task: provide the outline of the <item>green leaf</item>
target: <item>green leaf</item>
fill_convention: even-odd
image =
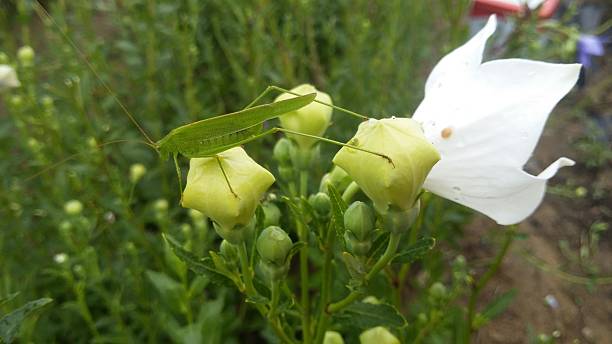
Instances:
[[[0,320],[0,337],[4,343],[11,343],[18,332],[20,326],[25,319],[39,309],[53,301],[51,298],[42,298],[37,300],[31,301],[4,316]]]
[[[501,314],[505,311],[515,298],[517,293],[516,288],[502,294],[493,300],[486,306],[482,312],[482,316],[488,320],[490,320]]]
[[[164,239],[168,242],[174,253],[179,259],[185,263],[190,270],[199,275],[203,275],[210,279],[211,282],[222,285],[231,285],[230,278],[215,268],[210,258],[199,258],[192,253],[186,250],[173,238],[169,235],[163,234]]]
[[[342,258],[345,264],[350,275],[353,280],[362,281],[366,273],[365,268],[361,262],[351,254],[347,252],[342,252]]]
[[[281,197],[281,198],[288,206],[291,212],[295,218],[299,221],[306,227],[308,227],[308,224],[301,209],[300,208],[291,198],[285,196]]]
[[[347,327],[355,327],[363,330],[378,326],[401,328],[407,325],[407,321],[394,306],[385,303],[375,304],[361,302],[357,302],[352,304],[339,314],[337,316],[338,321]]]
[[[344,213],[348,207],[335,187],[331,183],[328,186],[328,194],[330,198],[331,202],[332,210],[332,215],[337,233],[341,236],[343,235],[345,230],[344,225]]]
[[[429,237],[427,238],[422,238],[418,240],[407,249],[397,254],[394,258],[392,262],[401,264],[410,263],[422,259],[425,254],[430,251],[434,247],[436,242],[435,238]]]
[[[19,295],[19,292],[15,292],[15,293],[10,294],[5,297],[1,299],[0,300],[0,306],[2,306],[7,303],[11,301],[18,295]]]

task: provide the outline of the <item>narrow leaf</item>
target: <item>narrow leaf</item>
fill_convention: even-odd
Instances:
[[[401,264],[414,262],[414,261],[422,259],[426,253],[430,251],[435,245],[435,239],[431,237],[426,238],[422,238],[418,240],[407,249],[397,254],[394,258],[392,262]]]
[[[517,289],[513,289],[505,293],[504,293],[497,297],[486,306],[482,313],[482,314],[486,319],[490,320],[501,314],[505,311],[515,298],[517,293]]]
[[[328,186],[328,194],[330,198],[332,207],[332,215],[337,233],[341,236],[343,235],[345,230],[344,225],[344,213],[348,207],[335,187],[331,183]]]
[[[23,321],[35,311],[52,302],[53,300],[49,298],[42,298],[37,300],[31,301],[6,315],[0,319],[0,337],[4,343],[11,343],[18,332],[19,328]]]

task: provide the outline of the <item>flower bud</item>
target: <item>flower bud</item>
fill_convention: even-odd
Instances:
[[[330,123],[332,112],[332,107],[315,102],[310,103],[310,104],[299,109],[285,114],[280,117],[280,125],[284,128],[311,135],[320,136],[324,133]],[[292,89],[291,91],[300,95],[304,95],[316,92],[316,100],[332,105],[332,100],[328,94],[316,90],[314,86],[307,84],[303,84]],[[308,150],[318,139],[288,134],[289,137],[296,141],[302,150]],[[295,98],[295,95],[288,93],[283,93],[274,100],[279,101]]]
[[[265,228],[259,236],[256,244],[257,250],[262,259],[267,263],[271,263],[276,266],[284,266],[286,258],[293,244],[291,239],[286,232],[279,227],[275,226],[271,226],[266,228]]]
[[[61,264],[65,263],[68,259],[69,258],[67,254],[65,253],[57,253],[59,254],[55,254],[53,258],[54,260],[57,264]]]
[[[69,200],[64,206],[64,211],[69,215],[77,215],[81,213],[83,209],[83,206],[81,202],[77,200]]]
[[[420,209],[420,201],[417,201],[413,208],[405,210],[397,209],[393,207],[389,208],[387,212],[383,215],[384,219],[384,229],[387,231],[397,233],[402,233],[407,232],[415,221],[418,216]]]
[[[191,158],[190,167],[187,177],[187,183],[183,195],[182,206],[198,210],[211,219],[224,230],[231,230],[237,225],[247,225],[253,217],[257,206],[263,194],[275,181],[274,176],[248,156],[242,147],[236,147],[218,154],[218,157],[203,158]],[[218,158],[224,169],[220,169]]]
[[[25,66],[31,66],[33,63],[34,58],[35,54],[33,49],[29,46],[24,46],[20,48],[19,48],[17,52],[17,57],[21,64]]]
[[[429,295],[432,300],[441,300],[445,298],[447,294],[447,289],[443,284],[439,282],[435,282],[429,289]]]
[[[331,211],[331,202],[329,197],[326,193],[320,192],[310,196],[308,202],[314,209],[317,215],[324,218],[328,217]]]
[[[153,206],[156,212],[164,212],[168,210],[168,204],[167,200],[163,199],[159,199],[154,202]]]
[[[0,65],[0,91],[5,89],[18,87],[21,85],[18,79],[15,70],[11,66],[5,65]]]
[[[326,331],[324,336],[323,343],[324,344],[344,344],[344,341],[340,333],[339,333],[335,331]]]
[[[278,161],[279,165],[286,166],[290,165],[291,161],[291,151],[293,144],[289,139],[285,138],[281,138],[275,145],[273,150],[273,154],[274,158]]]
[[[371,233],[373,232],[375,224],[375,217],[371,207],[361,201],[356,201],[351,204],[344,213],[344,223],[346,230],[350,231],[358,240],[362,241],[368,239]]]
[[[379,120],[371,119],[360,124],[358,131],[348,144],[387,156],[391,161],[378,155],[356,150],[349,147],[343,147],[334,157],[333,162],[346,171],[368,197],[372,200],[377,211],[383,215],[391,205],[403,210],[412,208],[428,173],[441,156],[431,143],[427,141],[419,124],[414,120],[407,118],[388,118]]]
[[[341,194],[345,190],[352,181],[348,174],[344,170],[337,166],[334,166],[332,170],[328,173],[323,176],[321,180],[320,189],[321,192],[328,192],[328,185],[333,185]]]
[[[382,326],[378,326],[367,330],[361,333],[359,337],[361,344],[400,344],[400,341],[388,330]]]
[[[130,167],[130,180],[132,183],[136,183],[143,177],[147,170],[145,166],[143,164],[137,163],[136,164],[132,164]]]
[[[369,252],[372,246],[372,242],[369,238],[365,240],[361,240],[357,239],[353,233],[349,231],[344,231],[344,237],[345,241],[347,250],[357,256],[366,256]]]
[[[225,259],[228,263],[236,263],[239,261],[238,250],[235,245],[233,245],[226,240],[223,240],[220,245],[220,249],[219,250],[221,254]]]
[[[264,227],[274,226],[275,225],[279,225],[281,216],[281,213],[277,205],[271,202],[265,202],[262,206],[262,207],[264,214]]]

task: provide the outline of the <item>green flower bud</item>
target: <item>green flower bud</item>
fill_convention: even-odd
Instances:
[[[349,206],[345,212],[344,217],[344,223],[346,230],[350,231],[358,240],[363,241],[369,239],[370,234],[373,232],[375,224],[375,217],[371,207],[361,201],[356,201]]]
[[[425,137],[420,125],[414,120],[407,118],[389,118],[380,120],[372,119],[361,123],[355,136],[350,140],[349,144],[385,155],[392,160],[391,162],[380,156],[346,147],[341,148],[332,161],[346,171],[368,197],[372,200],[377,211],[384,215],[390,205],[403,210],[412,208],[428,173],[440,157],[439,153]]]
[[[34,58],[35,54],[33,49],[29,46],[24,46],[20,48],[19,48],[17,52],[17,57],[21,64],[25,66],[31,66],[33,63]]]
[[[282,215],[277,205],[271,202],[265,202],[262,206],[262,207],[264,214],[264,227],[274,226],[275,225],[279,225],[281,216]]]
[[[447,289],[443,284],[439,282],[435,282],[429,289],[429,296],[434,300],[441,300],[445,298],[447,294]]]
[[[77,200],[69,200],[64,206],[64,211],[69,215],[77,215],[81,213],[83,209],[83,206],[81,202]]]
[[[381,301],[379,300],[374,296],[371,295],[366,297],[362,300],[363,303],[367,303],[376,305],[381,304]]]
[[[143,164],[137,163],[136,164],[132,164],[130,167],[130,181],[133,183],[137,183],[145,174],[147,170],[145,166]]]
[[[275,145],[273,151],[273,155],[280,165],[286,166],[291,164],[291,151],[293,144],[289,139],[285,138],[281,138]]]
[[[154,202],[153,207],[157,212],[166,212],[168,209],[168,204],[167,200],[163,199],[159,199]]]
[[[7,65],[0,65],[0,91],[5,89],[18,87],[21,85],[17,77],[15,70],[11,67]]]
[[[341,193],[345,190],[352,181],[350,177],[344,170],[337,166],[334,166],[330,173],[325,174],[321,180],[320,189],[321,192],[328,192],[328,185],[331,184]]]
[[[310,135],[320,136],[325,132],[331,120],[332,110],[330,107],[313,101],[311,104],[294,111],[285,114],[280,117],[281,127]],[[291,91],[300,95],[304,95],[317,92],[316,100],[332,105],[332,100],[328,94],[316,90],[314,86],[307,84],[303,84],[292,89]],[[289,137],[296,141],[302,150],[306,150],[310,149],[317,139],[288,134]],[[279,101],[294,98],[297,96],[287,93],[283,93],[274,100]]]
[[[49,109],[53,107],[54,101],[52,97],[46,95],[42,97],[41,98],[41,104],[44,108]]]
[[[344,344],[344,341],[340,333],[339,333],[335,331],[326,331],[324,337],[323,344]]]
[[[331,202],[329,196],[325,193],[320,192],[310,196],[308,202],[314,209],[317,214],[318,215],[324,218],[328,217],[331,211]]]
[[[286,258],[293,244],[291,239],[286,232],[279,227],[275,226],[271,226],[264,229],[257,239],[256,247],[259,254],[266,263],[271,263],[276,266],[284,266]]]
[[[402,210],[394,208],[389,208],[386,214],[383,215],[384,219],[384,230],[391,232],[400,233],[407,232],[412,225],[415,221],[418,216],[420,209],[420,201],[417,202],[412,209]]]
[[[223,240],[220,245],[220,249],[219,250],[221,254],[225,259],[228,263],[236,264],[239,260],[238,251],[237,247],[226,240]]]
[[[19,95],[15,95],[9,98],[9,102],[12,107],[16,109],[18,109],[23,105],[24,101],[23,102],[23,97]]]
[[[223,171],[220,167],[217,158],[191,158],[190,167],[187,177],[187,183],[183,195],[182,206],[198,210],[211,219],[224,230],[230,230],[237,225],[247,225],[253,217],[257,206],[263,194],[275,181],[274,176],[248,156],[246,152],[239,146],[217,154],[223,167]]]
[[[382,326],[378,326],[367,330],[361,333],[359,337],[361,344],[400,344],[400,341],[388,330]]]

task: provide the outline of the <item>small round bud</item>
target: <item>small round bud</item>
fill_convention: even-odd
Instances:
[[[220,245],[219,251],[222,256],[224,257],[227,262],[231,263],[235,263],[239,261],[238,250],[235,245],[233,245],[226,240],[223,240]]]
[[[34,58],[35,54],[33,49],[29,46],[24,46],[20,48],[19,49],[17,53],[17,57],[21,64],[25,66],[31,66],[33,63]]]
[[[280,266],[284,265],[287,256],[293,244],[291,239],[286,232],[279,227],[275,226],[270,226],[263,230],[258,239],[256,244],[258,253],[265,262]]]
[[[130,165],[130,180],[132,183],[136,183],[145,175],[147,171],[146,167],[142,164],[138,163]]]
[[[397,209],[393,207],[389,208],[386,214],[384,214],[384,230],[395,233],[402,233],[407,232],[415,221],[418,216],[420,209],[420,201],[417,201],[414,207],[410,209],[404,210]]]
[[[24,101],[23,102],[23,97],[19,95],[14,95],[9,98],[9,102],[11,106],[18,109],[19,108],[23,105]]]
[[[325,131],[330,123],[332,112],[332,108],[317,102],[313,102],[299,109],[280,116],[281,127],[302,133],[317,136],[321,136]],[[332,105],[332,100],[328,94],[319,91],[313,86],[308,84],[304,84],[291,89],[291,92],[301,95],[316,93],[316,100]],[[303,150],[309,150],[318,139],[288,134],[299,146]],[[294,94],[284,93],[276,97],[275,101],[287,100],[296,97]]]
[[[344,341],[340,333],[339,333],[335,331],[326,331],[324,336],[323,343],[324,344],[344,344]]]
[[[358,240],[363,241],[369,239],[370,234],[373,232],[375,224],[375,217],[371,208],[365,203],[358,201],[351,204],[345,212],[344,217],[344,222],[345,228],[353,234]]]
[[[326,193],[320,192],[309,197],[309,203],[315,210],[316,214],[324,218],[328,217],[331,211],[331,202],[329,197]]]
[[[279,225],[281,216],[282,215],[280,210],[277,205],[271,202],[265,202],[262,206],[262,207],[264,214],[264,227]]]
[[[273,154],[274,158],[278,161],[279,165],[283,165],[286,166],[291,164],[291,152],[293,144],[289,139],[285,138],[281,138],[275,145],[273,150]]]
[[[164,199],[159,199],[154,202],[153,207],[157,212],[164,212],[168,210],[168,201]]]
[[[361,344],[401,344],[398,338],[394,336],[390,331],[381,326],[377,326],[379,327],[372,328],[361,333],[359,337]]]
[[[321,180],[320,189],[318,189],[322,192],[328,192],[328,185],[331,184],[336,188],[338,192],[342,193],[348,186],[352,181],[348,174],[341,168],[335,165],[332,170],[328,173],[323,176]]]
[[[41,105],[46,108],[50,108],[53,106],[54,102],[53,98],[49,96],[45,95],[46,96],[41,97]]]
[[[61,264],[65,263],[68,259],[68,255],[65,253],[59,253],[55,255],[54,255],[53,259],[57,264]]]
[[[429,296],[434,300],[441,300],[445,298],[447,294],[447,289],[443,284],[439,282],[435,282],[429,289]]]
[[[64,204],[64,211],[69,215],[77,215],[81,213],[83,209],[83,206],[81,202],[77,200],[71,200]]]

